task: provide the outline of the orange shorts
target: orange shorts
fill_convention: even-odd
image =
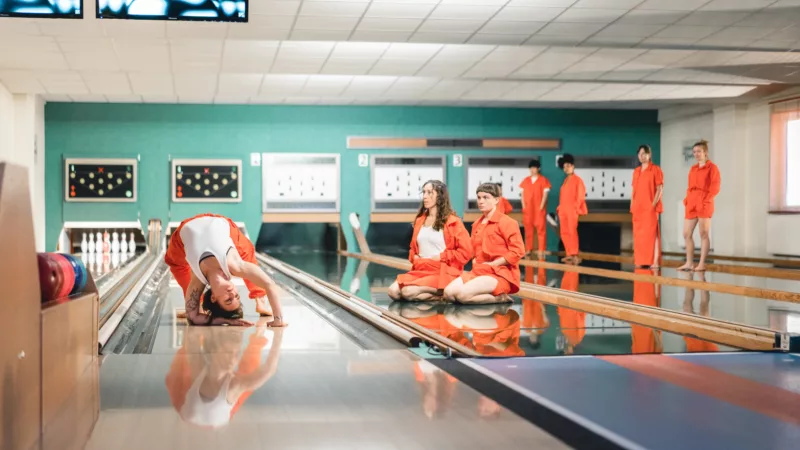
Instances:
[[[439,261],[434,261],[430,259],[420,258],[413,263],[411,271],[397,276],[396,280],[400,288],[410,285],[415,286],[424,286],[433,288],[438,290],[442,290],[458,276],[447,273],[447,267]]]
[[[461,278],[465,284],[466,283],[475,278],[482,276],[488,276],[493,278],[498,282],[495,288],[491,293],[492,295],[497,296],[504,294],[511,294],[511,285],[507,280],[495,274],[492,266],[484,264],[476,264],[470,272],[465,272],[461,274]]]

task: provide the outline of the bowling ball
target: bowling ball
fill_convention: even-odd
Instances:
[[[49,253],[37,253],[37,259],[39,274],[39,279],[41,291],[41,301],[44,302],[55,300],[58,296],[62,288],[63,282],[63,273],[58,262],[51,257]]]
[[[51,253],[52,257],[58,262],[61,268],[63,276],[63,284],[58,298],[67,297],[73,289],[75,280],[75,274],[72,265],[64,255],[59,253]]]
[[[75,275],[75,279],[74,286],[70,294],[75,294],[81,292],[85,288],[87,281],[87,272],[85,266],[82,261],[73,255],[65,254],[64,256],[69,260],[73,268]]]

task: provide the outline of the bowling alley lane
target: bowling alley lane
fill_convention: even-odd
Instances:
[[[461,305],[440,303],[394,302],[387,295],[388,288],[401,270],[331,254],[283,252],[276,256],[283,261],[322,279],[340,283],[342,288],[362,298],[477,351],[485,356],[553,356],[574,354],[581,355],[603,355],[724,351],[738,351],[736,349],[693,338],[551,305],[546,305],[535,300],[516,297],[513,304],[488,305]],[[599,283],[595,278],[587,283],[581,278],[580,291],[631,302],[634,294],[632,282]],[[556,288],[566,287],[563,272],[547,271],[543,284]],[[644,301],[642,294],[651,302],[655,293],[652,283],[646,283],[653,294],[643,293],[637,283],[638,301]],[[704,314],[709,303],[701,303],[699,293],[694,312]],[[567,284],[578,280],[574,273],[567,276]],[[680,309],[680,304],[672,309]]]
[[[400,346],[376,351],[365,350],[309,308],[292,288],[281,291],[288,327],[280,329],[265,328],[265,319],[256,317],[252,303],[244,303],[246,318],[258,324],[253,327],[190,327],[174,316],[183,306],[181,290],[172,280],[168,287],[155,344],[149,354],[106,354],[100,371],[101,412],[86,450],[161,448],[195,450],[229,448],[337,448],[360,449],[391,448],[484,448],[487,441],[500,448],[568,448],[555,438]],[[240,295],[246,300],[248,291],[239,284]],[[223,386],[227,386],[227,397],[220,397]]]

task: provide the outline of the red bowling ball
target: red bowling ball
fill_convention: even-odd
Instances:
[[[45,302],[54,300],[58,298],[64,283],[64,275],[59,262],[46,253],[38,253],[37,257],[41,295],[41,301]]]

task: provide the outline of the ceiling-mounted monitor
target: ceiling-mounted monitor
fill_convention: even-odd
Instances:
[[[83,19],[83,0],[0,0],[0,17],[19,17],[50,18]]]
[[[241,22],[248,22],[248,0],[97,0],[96,17],[100,19],[159,20],[192,21]]]

